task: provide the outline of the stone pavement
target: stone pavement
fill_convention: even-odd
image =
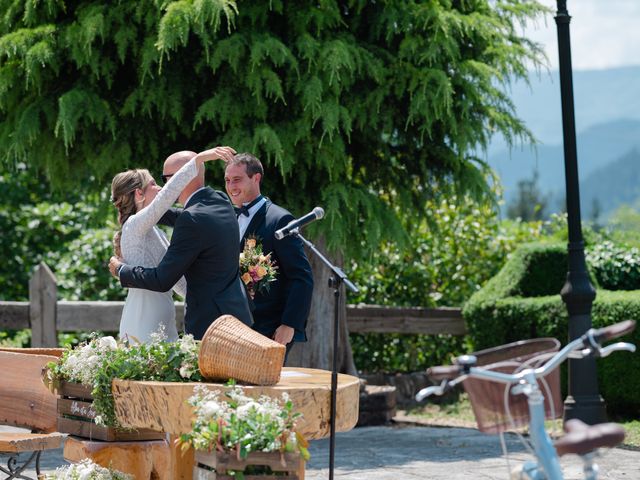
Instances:
[[[483,434],[474,429],[397,425],[391,426],[358,428],[348,432],[339,433],[336,437],[335,468],[334,475],[336,479],[361,480],[438,479],[447,480],[507,479],[507,465],[500,446],[499,436]],[[616,448],[605,452],[598,462],[601,467],[600,479],[640,480],[640,452]],[[329,449],[329,439],[311,442],[311,459],[307,467],[306,480],[328,479]],[[514,434],[509,434],[506,438],[512,465],[530,458]],[[581,480],[581,462],[577,456],[562,457],[562,462],[567,480]],[[62,450],[43,453],[42,468],[47,473],[64,464]],[[6,465],[6,460],[2,458],[2,466]]]

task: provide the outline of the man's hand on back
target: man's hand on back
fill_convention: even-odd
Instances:
[[[122,259],[118,257],[114,256],[113,255],[110,259],[109,264],[109,270],[113,277],[117,279],[119,279],[118,271],[121,265],[123,265]]]

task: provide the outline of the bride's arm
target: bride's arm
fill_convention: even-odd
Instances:
[[[138,233],[142,233],[152,228],[175,202],[186,185],[197,176],[200,165],[209,160],[220,159],[227,161],[235,154],[235,150],[229,147],[216,147],[197,154],[188,162],[184,165],[172,176],[164,187],[159,191],[154,199],[151,203],[129,218],[127,225],[128,229],[132,230]]]

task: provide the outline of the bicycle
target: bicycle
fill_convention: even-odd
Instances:
[[[590,356],[605,357],[617,350],[635,352],[635,345],[621,342],[602,347],[602,342],[628,334],[635,329],[635,321],[628,320],[610,326],[598,329],[591,329],[581,337],[572,341],[557,353],[550,355],[543,365],[535,368],[524,368],[513,373],[507,373],[485,369],[477,366],[477,358],[473,355],[464,355],[457,358],[454,365],[434,367],[427,369],[428,376],[441,384],[421,389],[416,396],[416,400],[421,401],[429,395],[442,395],[466,379],[473,378],[506,384],[505,407],[508,412],[508,397],[522,394],[526,396],[528,407],[528,422],[534,460],[527,461],[510,473],[512,479],[547,480],[563,480],[563,475],[560,465],[559,457],[568,454],[578,454],[582,459],[585,480],[597,480],[598,470],[595,460],[599,448],[616,446],[624,440],[625,433],[623,427],[614,423],[608,423],[590,426],[577,419],[568,420],[564,425],[566,434],[554,442],[545,428],[545,399],[539,384],[564,361],[569,358],[581,359]],[[503,450],[505,444],[502,438]]]

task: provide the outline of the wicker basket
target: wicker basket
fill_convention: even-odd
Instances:
[[[479,430],[486,433],[496,433],[526,425],[529,421],[529,412],[527,398],[524,394],[514,395],[509,392],[512,386],[475,378],[468,378],[462,383],[470,399]],[[555,352],[559,351],[560,343],[556,338],[541,338],[516,342],[473,353],[477,358],[479,367],[510,374],[528,367],[540,367]],[[547,418],[558,418],[563,414],[560,388],[560,375],[559,368],[555,368],[541,381],[537,381],[545,399],[545,414]],[[508,393],[508,405],[505,404],[505,397]]]
[[[223,315],[214,321],[207,330],[202,340],[199,357],[199,368],[204,378],[223,380],[232,378],[242,382],[258,385],[274,385],[279,381],[286,350],[284,346],[272,340],[253,330],[231,315]]]

